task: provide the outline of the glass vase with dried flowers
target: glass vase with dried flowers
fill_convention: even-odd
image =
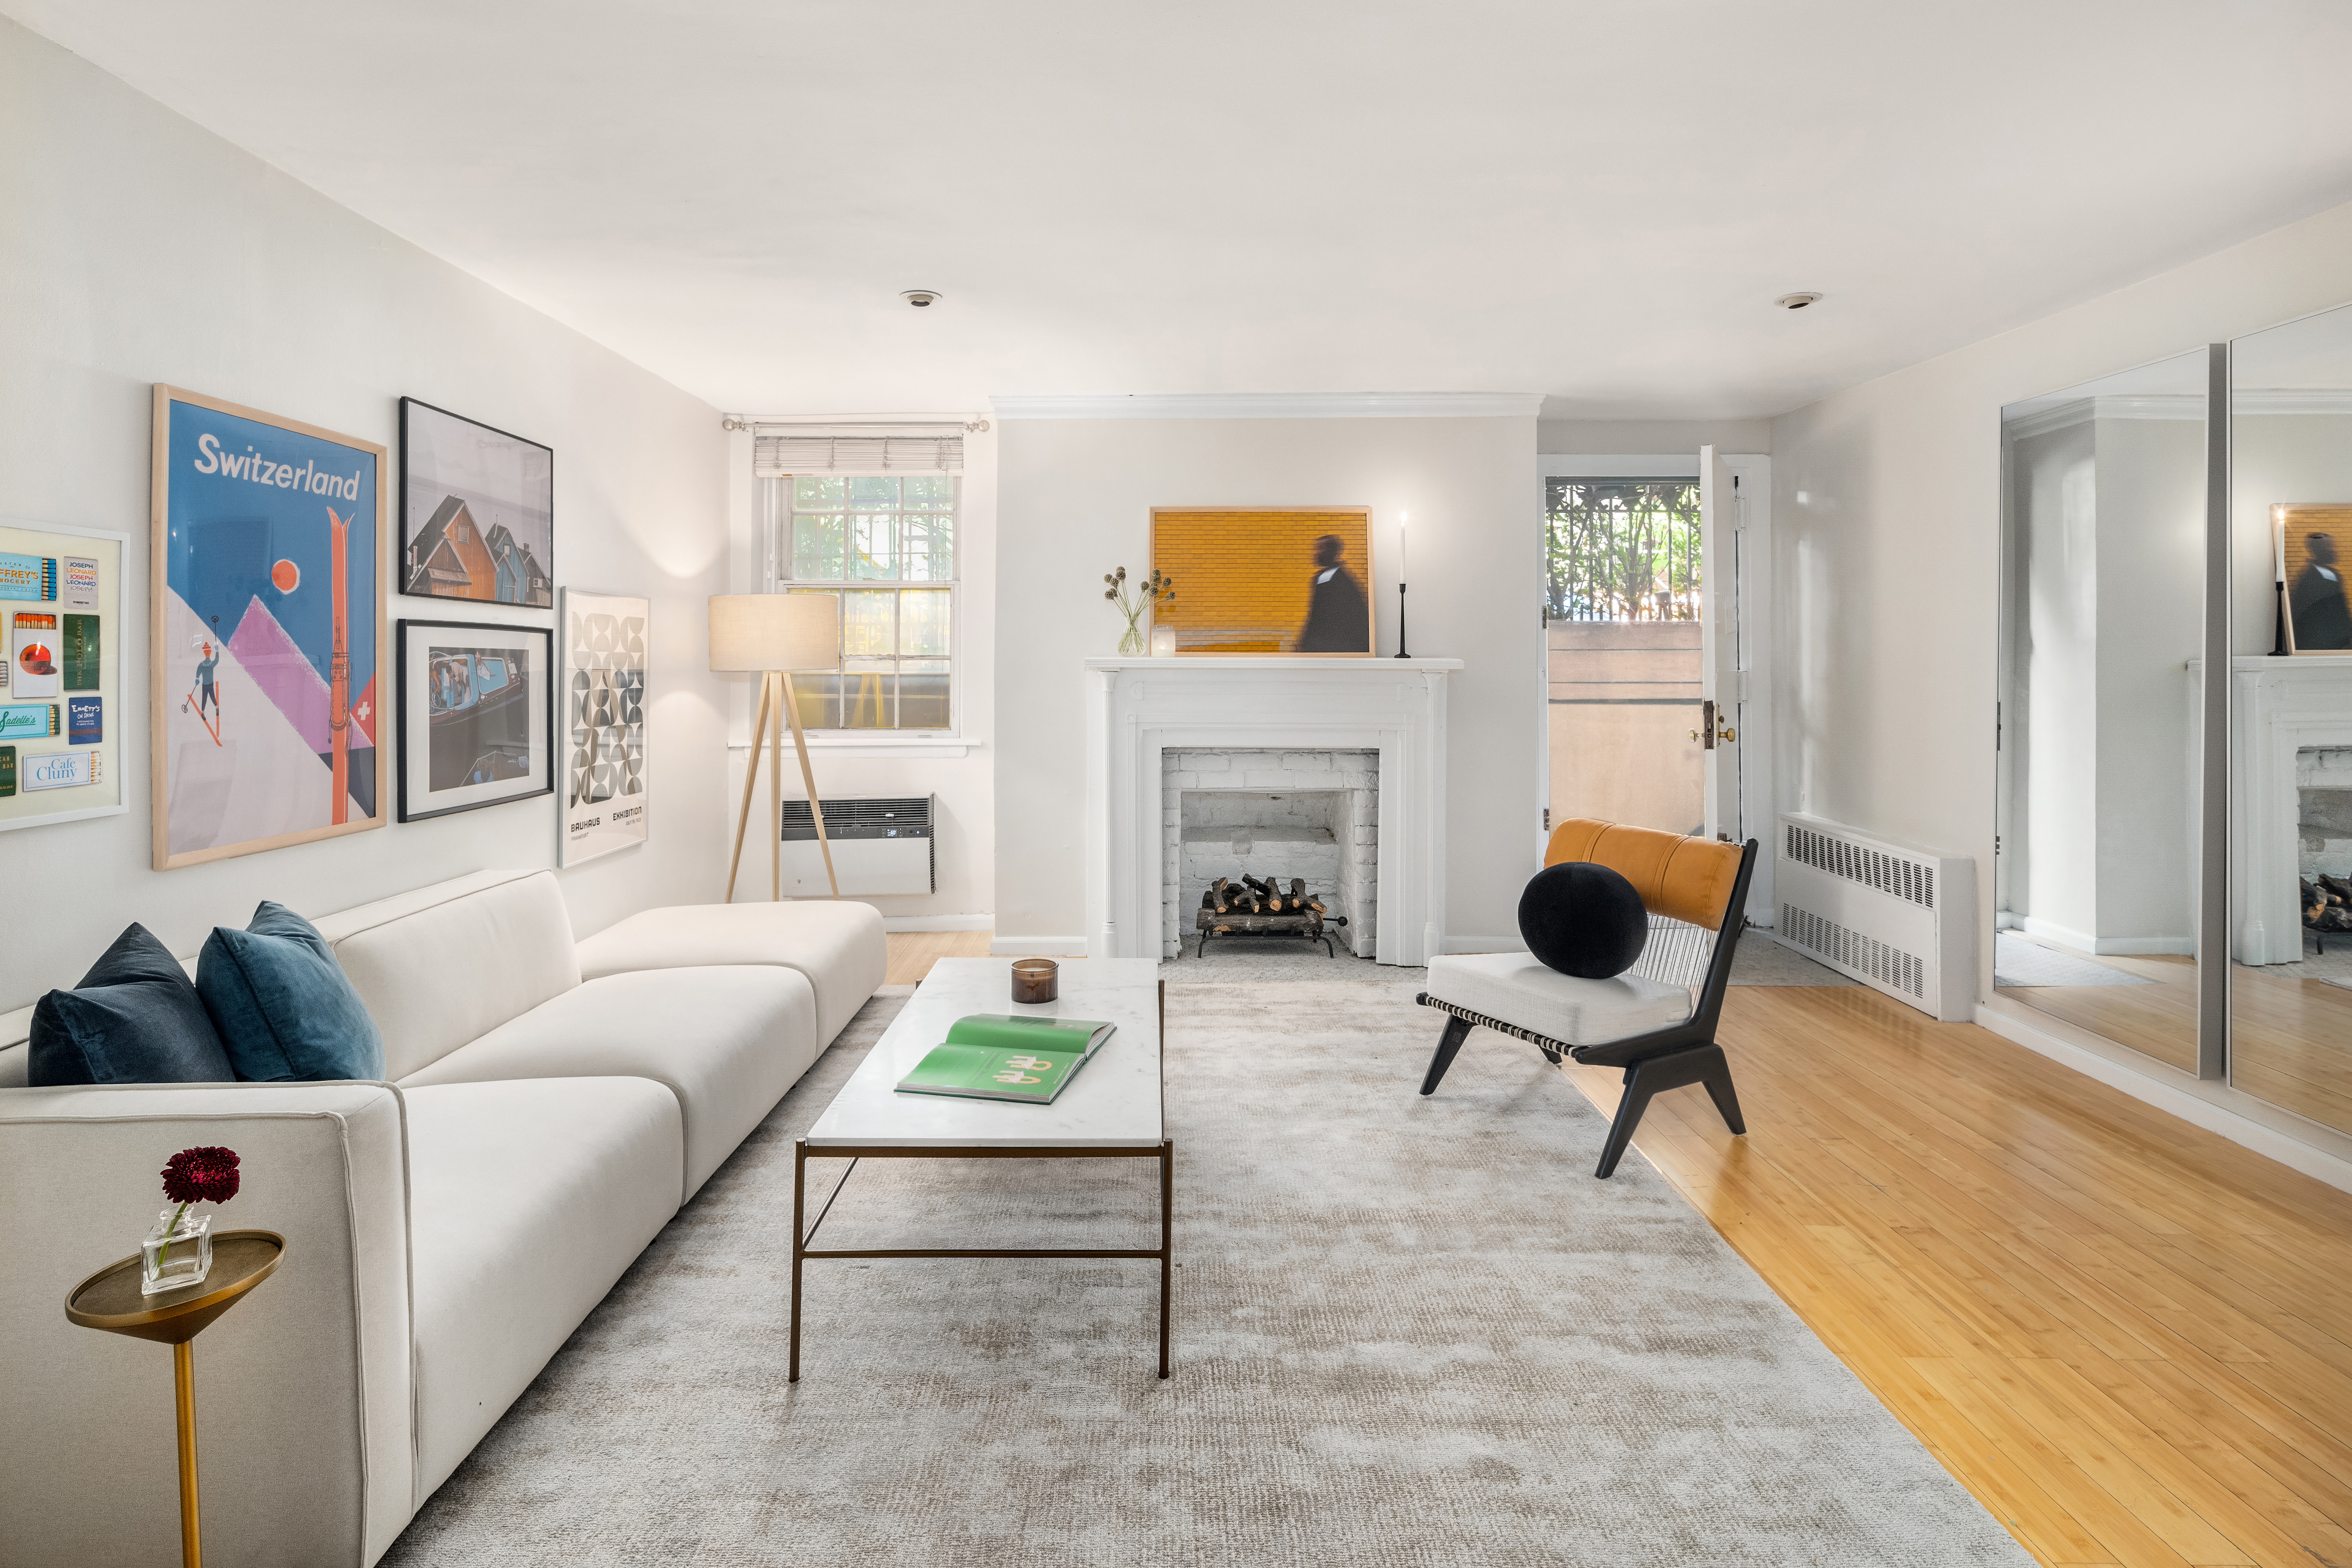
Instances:
[[[1138,623],[1145,610],[1172,601],[1175,590],[1171,580],[1154,568],[1148,579],[1130,591],[1127,585],[1128,573],[1122,565],[1113,574],[1105,574],[1106,599],[1111,601],[1126,618],[1126,629],[1117,650],[1122,657],[1144,653],[1146,641]]]
[[[142,1244],[142,1295],[153,1295],[198,1284],[208,1275],[212,1258],[211,1213],[190,1214],[196,1204],[225,1204],[236,1195],[240,1186],[239,1155],[226,1147],[202,1146],[184,1150],[171,1157],[161,1173],[164,1194],[177,1207],[163,1209]]]

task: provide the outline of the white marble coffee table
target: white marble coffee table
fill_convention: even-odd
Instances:
[[[1061,959],[1056,1002],[1024,1005],[1011,1002],[1010,957],[939,960],[884,1036],[795,1148],[790,1381],[799,1381],[803,1266],[805,1260],[920,1258],[1155,1258],[1160,1267],[1159,1377],[1168,1377],[1173,1147],[1164,1130],[1161,1048],[1164,991],[1152,959]],[[810,1246],[825,1215],[803,1226],[807,1162],[812,1158],[1157,1158],[1160,1163],[1160,1236],[1158,1248],[1004,1248],[816,1249]],[[1111,1021],[1118,1028],[1050,1106],[897,1092],[894,1085],[940,1041],[954,1020],[972,1013],[1054,1016]]]

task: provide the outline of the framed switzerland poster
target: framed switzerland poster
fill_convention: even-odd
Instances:
[[[388,749],[377,746],[379,679],[387,636],[380,570],[386,521],[383,446],[162,384],[154,389],[150,639],[153,863],[159,871],[383,826],[387,822]]]

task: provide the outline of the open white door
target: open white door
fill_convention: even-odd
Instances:
[[[1734,843],[1744,839],[1741,808],[1739,715],[1742,698],[1738,628],[1738,509],[1734,478],[1714,446],[1704,446],[1700,451],[1702,638],[1704,679],[1700,727],[1693,732],[1704,748],[1706,833]]]

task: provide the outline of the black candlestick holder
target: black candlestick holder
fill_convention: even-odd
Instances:
[[[1407,658],[1405,600],[1406,584],[1401,581],[1399,584],[1399,647],[1395,657],[1401,658]]]

